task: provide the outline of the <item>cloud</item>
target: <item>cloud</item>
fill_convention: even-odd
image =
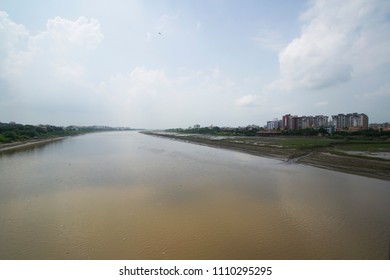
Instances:
[[[270,85],[270,89],[279,90],[309,89],[317,89],[329,87],[350,81],[360,74],[368,69],[374,69],[390,62],[390,37],[383,34],[390,34],[390,24],[387,16],[390,12],[390,1],[366,1],[362,0],[346,1],[328,0],[330,1],[315,0],[309,9],[300,16],[304,23],[300,36],[291,41],[279,54],[280,78]]]
[[[45,31],[41,32],[36,35],[31,35],[23,25],[18,25],[11,20],[5,12],[1,12],[0,15],[1,28],[0,33],[4,47],[0,49],[0,55],[4,58],[0,64],[2,76],[9,79],[21,79],[24,74],[27,81],[31,80],[27,77],[35,73],[40,75],[42,80],[45,80],[45,75],[51,78],[55,76],[60,79],[63,77],[67,80],[68,75],[78,79],[84,70],[81,62],[83,57],[87,56],[89,51],[94,48],[102,41],[104,36],[100,30],[100,24],[94,19],[88,20],[82,16],[75,21],[66,20],[60,17],[56,17],[48,20]],[[39,73],[33,70],[39,65]]]
[[[173,33],[176,28],[175,23],[177,19],[177,16],[175,16],[164,14],[159,18],[157,26],[157,31],[165,34],[166,33]]]
[[[40,34],[33,39],[35,44],[39,44],[42,40],[44,44],[49,44],[50,48],[56,51],[60,50],[71,49],[74,47],[80,47],[88,49],[94,48],[102,41],[104,37],[101,31],[99,22],[95,19],[91,19],[89,20],[84,17],[80,17],[75,21],[68,20],[58,16],[48,20],[46,27],[46,31]]]
[[[92,107],[100,107],[104,102],[100,103],[94,96],[93,85],[89,80],[86,62],[96,47],[100,44],[104,37],[100,29],[100,25],[97,20],[81,17],[74,21],[56,17],[47,21],[45,30],[33,35],[22,25],[17,24],[10,19],[7,13],[0,11],[0,92],[6,91],[4,103],[0,104],[0,110],[6,114],[13,116],[39,119],[41,115],[48,114],[55,112],[58,117],[62,114],[64,119],[67,111],[70,122],[74,111],[87,112],[96,110]],[[12,105],[12,111],[7,104]],[[47,120],[51,117],[41,117]]]
[[[11,120],[25,122],[32,119],[36,122],[59,124],[90,124],[127,125],[141,127],[162,127],[200,123],[209,123],[210,119],[219,122],[234,113],[235,94],[239,91],[235,85],[218,66],[205,69],[183,69],[175,71],[171,69],[167,71],[161,67],[131,65],[127,68],[118,69],[112,68],[107,71],[92,68],[98,65],[107,67],[107,63],[96,63],[104,52],[99,52],[99,46],[104,38],[98,21],[81,17],[74,21],[57,17],[48,20],[44,30],[33,35],[22,25],[18,25],[11,20],[6,13],[0,13],[0,38],[5,39],[0,42],[0,54],[4,59],[0,60],[1,73],[0,80],[0,111]],[[165,31],[173,29],[172,24],[175,19],[164,15],[161,19]]]
[[[255,95],[246,95],[236,100],[236,105],[240,107],[245,107],[256,106],[258,103],[258,97]]]
[[[160,115],[164,110],[164,106],[166,110],[170,107],[165,104],[165,100],[170,99],[171,79],[166,75],[164,70],[160,69],[148,69],[144,67],[137,67],[128,73],[119,73],[112,75],[106,80],[99,83],[96,87],[97,97],[106,101],[105,106],[105,118],[112,122],[125,124],[126,123],[131,123],[134,125],[141,123],[149,125],[158,125],[162,117]]]
[[[14,50],[15,47],[18,47],[18,44],[26,38],[29,34],[28,30],[21,24],[17,24],[10,19],[8,14],[4,11],[0,11],[0,48],[1,54],[7,53]]]
[[[17,24],[11,20],[6,12],[0,11],[0,79],[1,77],[5,78],[11,69],[8,69],[9,57],[13,55],[16,59],[16,65],[20,62],[21,55],[19,55],[19,52],[27,47],[29,35],[28,31],[23,25]]]
[[[386,100],[383,98],[390,98],[390,83],[388,83],[381,86],[381,87],[373,91],[365,93],[356,97],[362,97],[366,99],[379,99],[383,101]]]
[[[108,81],[101,82],[97,87],[97,91],[111,97],[112,98],[121,100],[128,103],[135,99],[135,97],[139,96],[143,98],[148,98],[160,95],[166,92],[169,87],[171,82],[168,78],[163,70],[159,69],[147,69],[144,67],[137,67],[128,74],[118,73],[109,77]]]
[[[324,107],[328,105],[330,103],[327,101],[321,101],[316,103],[315,102],[314,107]]]
[[[211,118],[215,122],[223,120],[228,114],[232,114],[233,105],[229,105],[232,101],[232,93],[236,92],[235,84],[224,76],[223,72],[217,67],[204,70],[190,70],[180,69],[178,74],[169,74],[163,69],[157,68],[153,69],[144,67],[136,67],[128,73],[118,73],[109,77],[106,81],[101,82],[97,88],[98,95],[107,97],[107,104],[112,110],[113,117],[124,122],[141,122],[148,127],[153,128],[175,126],[179,123],[185,126],[195,123],[208,123]],[[214,109],[218,107],[218,112]]]
[[[259,35],[252,37],[252,40],[256,42],[263,48],[267,50],[270,50],[274,52],[278,52],[282,50],[283,46],[285,46],[285,44],[281,42],[280,36],[278,33],[264,29],[259,32]]]

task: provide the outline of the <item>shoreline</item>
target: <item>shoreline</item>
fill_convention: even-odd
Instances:
[[[229,140],[223,139],[215,139],[203,137],[199,135],[179,135],[156,132],[140,132],[146,135],[165,138],[180,141],[217,148],[232,150],[258,156],[276,159],[293,164],[302,164],[325,169],[383,180],[390,181],[390,160],[382,159],[377,159],[370,157],[349,155],[345,153],[336,152],[328,147],[315,147],[303,150],[279,147],[275,145],[263,146],[256,143],[250,144],[240,141],[239,138]]]
[[[57,137],[42,139],[30,140],[13,142],[5,144],[0,144],[0,155],[3,153],[16,151],[20,150],[34,146],[38,146],[62,140],[66,138],[68,138],[64,136],[60,136],[62,137]]]

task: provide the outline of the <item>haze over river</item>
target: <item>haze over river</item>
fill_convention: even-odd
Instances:
[[[0,259],[387,259],[389,254],[390,224],[390,182],[337,172],[219,149],[144,135],[137,132],[111,132],[82,135],[23,151],[0,154]]]

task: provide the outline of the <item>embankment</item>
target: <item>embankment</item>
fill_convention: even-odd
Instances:
[[[40,139],[34,140],[22,141],[14,142],[0,145],[0,154],[3,153],[16,151],[21,150],[35,146],[39,146],[58,141],[65,139],[67,137],[52,137],[54,138]]]

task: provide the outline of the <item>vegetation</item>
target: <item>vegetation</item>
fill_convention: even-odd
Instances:
[[[351,140],[360,140],[364,141],[377,140],[385,140],[390,138],[390,131],[369,129],[364,130],[350,131],[347,130],[343,131],[336,131],[331,134],[324,128],[304,128],[306,129],[294,130],[272,130],[274,136],[290,136],[325,136],[330,139],[340,140],[340,139],[348,141]],[[254,125],[234,128],[230,127],[220,127],[216,126],[208,127],[201,127],[197,126],[186,129],[178,128],[165,130],[171,132],[185,134],[204,134],[218,136],[255,136],[262,132],[267,132],[264,128]]]
[[[390,152],[390,131],[369,129],[356,131],[339,131],[329,134],[326,129],[322,128],[318,129],[310,128],[292,131],[290,130],[275,130],[271,133],[261,128],[254,126],[248,126],[246,127],[233,128],[205,127],[203,128],[197,127],[186,129],[175,129],[167,130],[167,132],[173,132],[185,135],[186,134],[204,134],[216,136],[236,136],[232,138],[221,139],[220,144],[224,146],[224,142],[229,143],[229,145],[240,146],[240,149],[259,149],[266,151],[270,154],[289,154],[290,157],[298,157],[309,152],[318,151],[326,152],[334,154],[345,155],[352,151],[375,152]],[[257,135],[262,135],[265,137],[252,137]]]
[[[331,135],[330,138],[336,139],[357,140],[372,140],[381,139],[385,140],[390,138],[390,131],[388,130],[383,130],[365,129],[367,130],[349,131],[338,131]]]
[[[281,146],[285,148],[290,148],[301,149],[314,148],[325,147],[333,145],[333,144],[341,142],[341,141],[334,140],[326,138],[318,137],[310,137],[306,138],[298,137],[299,138],[293,137],[295,138],[285,138],[278,140],[275,141],[275,144]]]
[[[82,134],[90,132],[102,131],[123,130],[128,130],[128,128],[115,128],[99,126],[90,126],[82,127],[74,126],[62,127],[50,125],[37,125],[39,126],[18,124],[12,122],[10,123],[0,123],[0,143],[9,143],[17,141],[24,141],[36,139],[44,139],[56,137],[70,136],[75,135]]]
[[[314,129],[316,128],[304,128],[306,129],[294,130],[283,130],[281,131],[281,135],[288,136],[317,136],[318,134],[327,135],[329,134],[325,128]]]
[[[217,126],[209,127],[196,127],[185,129],[179,128],[173,129],[169,129],[165,130],[168,132],[172,132],[186,134],[204,134],[218,136],[256,136],[256,133],[264,129],[254,125],[250,126],[233,128],[227,127],[222,127],[222,128]]]

